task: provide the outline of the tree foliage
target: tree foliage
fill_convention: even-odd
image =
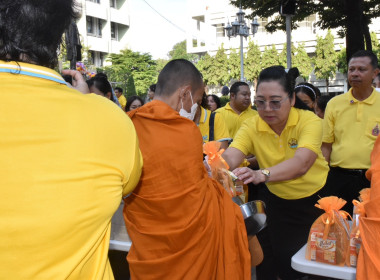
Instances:
[[[191,54],[187,53],[186,39],[174,45],[171,51],[169,51],[168,56],[170,60],[177,59],[185,59],[193,62],[194,63],[198,60],[198,56],[194,54]]]
[[[312,71],[313,71],[312,60],[307,53],[303,43],[300,43],[296,49],[296,53],[294,57],[293,62],[294,67],[297,67],[299,71],[301,76],[307,81],[309,77]]]
[[[112,66],[107,66],[103,69],[110,81],[120,83],[126,88],[131,90],[135,87],[135,92],[126,92],[128,96],[136,93],[136,94],[141,96],[145,94],[148,87],[155,82],[158,74],[157,71],[157,63],[152,59],[151,55],[146,53],[143,54],[127,49],[120,51],[120,54],[110,54],[108,59],[112,64]]]
[[[292,27],[293,29],[298,27],[297,23],[314,14],[318,14],[318,20],[316,24],[323,29],[331,29],[338,28],[342,37],[346,36],[346,42],[348,53],[348,59],[356,51],[364,48],[364,43],[366,40],[367,49],[370,49],[370,38],[368,26],[374,18],[380,17],[380,1],[376,0],[334,0],[330,1],[314,0],[297,0],[297,8],[295,14],[292,18]],[[231,3],[238,7],[241,5],[243,9],[251,9],[251,14],[247,16],[251,18],[258,16],[262,18],[272,18],[265,27],[268,32],[273,32],[280,29],[285,31],[285,18],[278,14],[280,1],[276,0],[259,0],[255,1],[247,0],[232,0]]]
[[[312,65],[312,61],[306,51],[303,43],[300,43],[297,48],[294,44],[292,44],[291,49],[291,67],[297,67],[299,71],[301,76],[307,81],[313,69]],[[287,68],[287,44],[285,43],[282,50],[279,55],[279,64],[286,68]]]
[[[279,64],[286,68],[287,68],[287,44],[285,43],[282,50],[279,54]],[[292,42],[291,47],[291,55],[292,67],[294,67],[294,59],[296,51],[296,48]]]
[[[238,54],[236,50],[237,49],[230,49],[230,54],[228,60],[228,65],[229,75],[229,80],[240,80],[241,71],[240,70],[240,50]]]
[[[252,41],[250,40],[248,44],[248,48],[244,62],[245,72],[245,77],[246,77],[248,81],[252,81],[256,86],[256,82],[260,72],[262,70],[261,63],[261,52],[259,46]]]
[[[265,49],[262,55],[261,63],[262,69],[272,66],[279,65],[280,63],[279,58],[279,54],[274,44],[270,47],[265,47]]]
[[[331,78],[335,75],[336,70],[337,66],[337,55],[334,48],[334,38],[329,29],[329,31],[324,38],[317,35],[317,42],[315,54],[314,65],[315,65],[314,70],[315,75],[319,79],[324,79],[326,82],[327,93],[328,92],[329,80]]]
[[[343,73],[347,73],[348,67],[347,59],[346,54],[346,48],[342,47],[344,48],[341,47],[340,51],[337,54],[337,68],[339,72]]]
[[[214,68],[213,63],[213,58],[207,53],[203,56],[202,56],[196,65],[196,66],[201,73],[202,73],[205,84],[210,84],[211,77],[213,76],[213,72],[212,72]]]
[[[213,57],[212,73],[213,73],[211,77],[210,78],[209,83],[212,85],[223,85],[227,84],[229,80],[228,63],[228,58],[224,48],[223,43],[220,48],[218,50],[214,58]]]
[[[375,32],[371,32],[371,33],[370,37],[371,35],[372,51],[378,56],[376,57],[380,58],[380,41],[379,41]]]

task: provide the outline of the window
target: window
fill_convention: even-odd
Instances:
[[[97,19],[98,26],[97,31],[97,35],[100,37],[102,37],[102,21],[99,19]]]
[[[258,33],[261,32],[259,33],[263,32],[263,33],[265,32],[266,34],[267,30],[266,32],[265,27],[269,22],[269,18],[259,18],[258,21],[259,25],[258,29]]]
[[[308,17],[307,17],[302,21],[298,24],[300,28],[306,28],[312,30],[313,30],[314,27],[313,24],[314,23],[316,22],[316,15],[314,15],[316,14],[312,15]]]
[[[88,17],[87,15],[86,20],[87,30],[87,34],[94,34],[94,28],[93,19],[92,17]]]
[[[116,0],[110,0],[110,7],[115,8],[117,8],[116,4]]]
[[[100,37],[102,37],[102,28],[103,28],[102,24],[102,20],[97,18],[87,16],[86,19],[87,30],[87,34],[90,35]]]
[[[119,40],[118,39],[118,26],[115,22],[111,22],[111,39]]]
[[[104,66],[103,62],[104,63],[105,56],[104,53],[100,52],[99,55],[99,59],[100,57],[99,63],[100,65],[99,66],[103,67]]]
[[[89,56],[89,61],[91,65],[95,65],[95,52],[93,51],[89,51],[90,57]]]
[[[216,37],[225,37],[224,23],[222,23],[214,25],[216,28]]]

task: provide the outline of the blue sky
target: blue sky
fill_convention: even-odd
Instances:
[[[161,58],[167,58],[167,54],[175,44],[185,39],[187,35],[167,21],[153,10],[146,2],[147,2],[163,16],[182,29],[186,31],[186,18],[187,14],[186,7],[186,0],[129,0],[130,10],[130,20],[131,26],[129,30],[131,37],[135,39],[130,44],[133,51],[138,51],[142,53],[150,53],[154,59]]]

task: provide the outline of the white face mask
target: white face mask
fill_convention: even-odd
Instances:
[[[196,113],[197,112],[198,104],[193,102],[192,95],[190,92],[191,102],[192,100],[192,105],[190,113],[186,111],[183,107],[183,103],[181,98],[181,101],[182,107],[179,112],[180,116],[187,118],[193,121]]]

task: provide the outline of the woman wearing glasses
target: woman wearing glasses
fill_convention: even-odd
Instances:
[[[223,155],[233,172],[246,184],[251,182],[256,185],[265,182],[267,187],[261,190],[259,198],[265,201],[267,208],[267,231],[271,242],[270,251],[264,250],[264,263],[266,255],[273,255],[274,259],[271,269],[272,277],[265,275],[263,279],[296,279],[302,276],[291,268],[291,258],[307,241],[309,231],[314,220],[322,213],[314,205],[318,200],[327,177],[328,166],[321,152],[322,122],[315,114],[310,111],[295,108],[299,101],[294,93],[294,82],[298,73],[298,69],[290,69],[288,74],[282,66],[275,66],[264,69],[259,75],[255,99],[258,115],[245,121],[235,137],[231,145]],[[254,154],[261,169],[256,171],[246,167],[237,168],[246,156],[250,154]]]

